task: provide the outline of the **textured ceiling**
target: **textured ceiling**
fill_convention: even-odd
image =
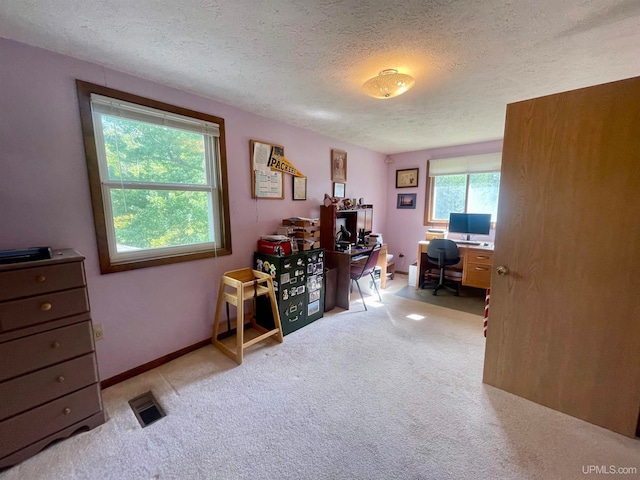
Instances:
[[[523,99],[640,75],[640,0],[419,0],[415,1],[317,0],[217,0],[3,0],[0,4],[0,36],[73,56],[206,96],[255,113],[388,154],[502,138],[506,104]],[[402,96],[383,101],[365,96],[359,88],[364,81],[388,67],[415,76],[417,86]]]

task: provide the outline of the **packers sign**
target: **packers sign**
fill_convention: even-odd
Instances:
[[[279,147],[273,146],[271,150],[271,155],[266,165],[273,171],[278,171],[289,174],[299,177],[306,177],[301,172],[286,159],[283,154],[283,149]]]

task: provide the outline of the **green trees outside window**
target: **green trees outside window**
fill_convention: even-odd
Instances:
[[[433,201],[431,207],[431,221],[448,221],[450,213],[492,213],[492,222],[496,221],[500,176],[499,172],[453,175],[445,175],[433,177]]]
[[[77,80],[78,101],[82,126],[100,267],[103,274],[232,254],[226,160],[224,119],[219,117],[127,93],[99,85]]]
[[[201,134],[101,114],[109,181],[114,182],[139,182],[161,186],[206,186],[205,137]],[[182,191],[174,189],[141,189],[129,184],[129,188],[110,188],[110,194],[117,247],[119,252],[135,249],[154,248],[210,242],[214,240],[209,223],[209,195],[202,191]]]

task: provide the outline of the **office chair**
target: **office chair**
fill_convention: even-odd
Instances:
[[[448,281],[445,278],[445,268],[457,264],[460,260],[460,256],[458,247],[454,241],[446,239],[431,239],[427,249],[427,254],[428,262],[438,267],[439,271],[439,279],[437,284],[425,285],[425,288],[434,288],[433,295],[437,295],[438,290],[443,289],[447,290],[453,293],[457,296],[459,295],[458,286],[458,282]]]
[[[350,278],[353,284],[354,280],[356,284],[365,309],[367,311],[367,307],[363,297],[359,282],[362,277],[369,275],[373,283],[374,288],[381,302],[381,297],[375,280],[374,273],[378,260],[381,248],[381,244],[376,244],[373,249],[364,254],[368,257],[362,261],[352,263],[350,269]]]

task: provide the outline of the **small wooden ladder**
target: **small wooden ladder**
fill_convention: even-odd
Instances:
[[[211,343],[223,353],[238,363],[242,365],[244,349],[274,335],[278,342],[283,343],[282,328],[272,279],[269,274],[248,268],[225,272],[221,280]],[[256,323],[256,312],[254,308],[250,317],[250,327],[260,332],[258,336],[244,342],[244,302],[262,295],[269,295],[275,328],[268,330]],[[220,312],[223,302],[227,302],[227,317],[228,315],[228,304],[235,306],[237,310],[236,329],[236,347],[235,351],[219,340],[218,335],[220,320]],[[228,293],[227,288],[236,289]]]

